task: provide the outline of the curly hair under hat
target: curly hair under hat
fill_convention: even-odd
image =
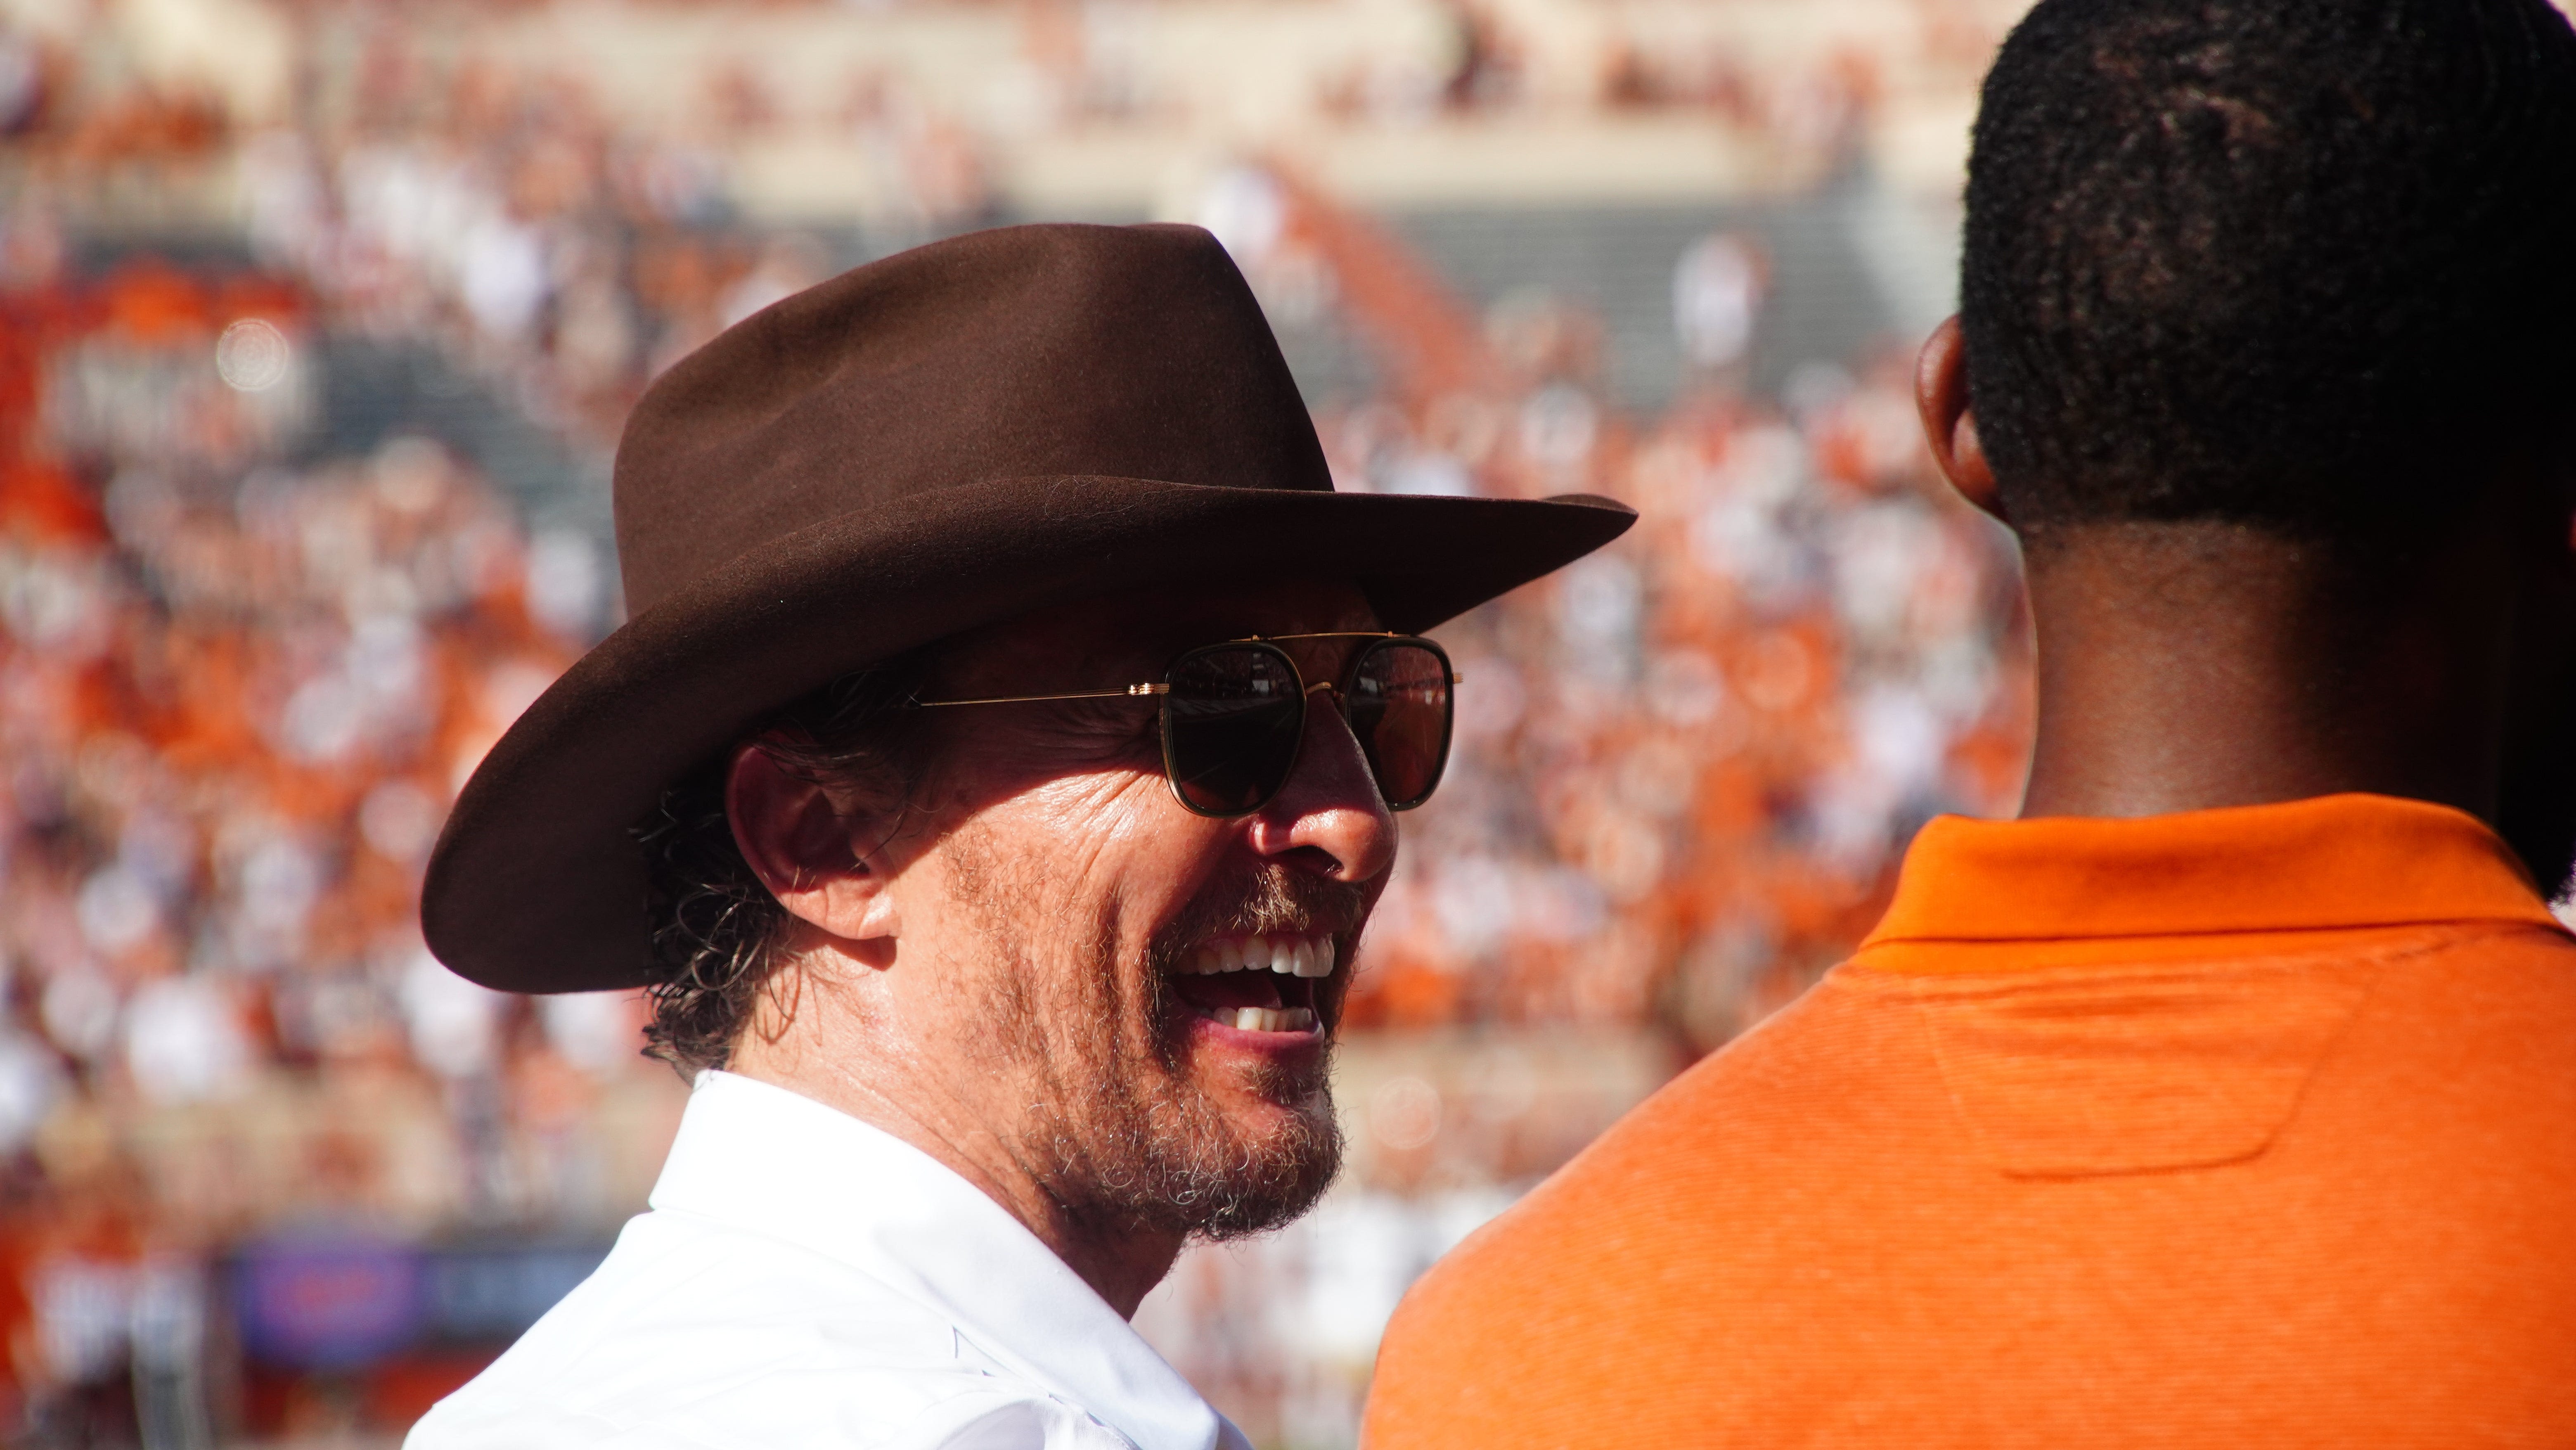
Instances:
[[[645,989],[652,1008],[644,1052],[686,1075],[726,1065],[778,963],[776,949],[789,915],[739,851],[727,816],[725,794],[733,748],[706,760],[664,793],[653,818],[633,833],[647,861],[653,974]],[[909,811],[924,761],[923,713],[907,707],[926,671],[926,650],[848,674],[782,708],[745,735],[801,779],[875,793],[897,812]]]

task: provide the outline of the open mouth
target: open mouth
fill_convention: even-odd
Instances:
[[[1226,1027],[1253,1032],[1314,1034],[1320,1031],[1319,988],[1334,972],[1338,955],[1330,935],[1273,934],[1220,938],[1199,944],[1175,969],[1171,984],[1174,997],[1190,1011]]]

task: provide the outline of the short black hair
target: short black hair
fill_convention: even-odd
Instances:
[[[2007,510],[2020,527],[2109,520],[2225,519],[2309,537],[2387,536],[2441,526],[2463,511],[2509,450],[2540,440],[2547,408],[2576,406],[2576,35],[2546,0],[2042,0],[2010,35],[1984,84],[1967,185],[1961,308],[1971,404]]]

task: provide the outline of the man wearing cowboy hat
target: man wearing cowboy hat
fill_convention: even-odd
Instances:
[[[1286,1223],[1321,1194],[1339,1155],[1324,1069],[1359,932],[1395,858],[1395,812],[1430,794],[1447,752],[1454,674],[1421,630],[1602,545],[1633,516],[1597,498],[1536,501],[1336,495],[1304,407],[1247,287],[1213,239],[1194,228],[1042,226],[975,233],[866,266],[756,315],[669,371],[639,403],[618,453],[615,509],[631,621],[576,665],[499,742],[461,794],[431,866],[422,912],[429,943],[460,974],[508,991],[648,990],[656,1051],[699,1076],[661,1182],[598,1273],[412,1433],[411,1447],[1087,1446],[1187,1450],[1244,1443],[1125,1323],[1190,1237],[1229,1238]]]

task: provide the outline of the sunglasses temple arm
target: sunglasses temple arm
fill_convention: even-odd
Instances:
[[[1062,701],[1089,699],[1158,696],[1168,694],[1171,688],[1168,683],[1148,682],[1118,688],[1061,694],[945,700],[911,700],[911,707],[920,708]]]

